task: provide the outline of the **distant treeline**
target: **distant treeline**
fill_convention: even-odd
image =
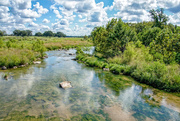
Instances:
[[[39,32],[35,33],[34,37],[35,36],[42,36],[49,37],[47,36],[52,37],[66,37],[66,35],[62,32],[53,33],[52,31],[46,31],[43,33]],[[14,29],[13,34],[10,35],[14,36],[33,36],[32,31],[30,30],[15,30]],[[7,36],[6,31],[1,31],[0,29],[0,36]]]

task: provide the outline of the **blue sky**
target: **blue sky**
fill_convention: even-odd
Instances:
[[[148,11],[152,9],[164,8],[166,15],[168,15],[170,19],[169,22],[176,25],[180,25],[180,0],[121,0],[0,0],[0,22],[1,30],[5,30],[10,35],[15,29],[26,30],[28,29],[33,31],[33,33],[46,31],[50,30],[54,32],[60,31],[70,36],[78,36],[89,35],[95,26],[99,26],[106,25],[108,21],[114,18],[121,18],[125,22],[133,22],[133,23],[145,21],[150,21],[151,19]]]

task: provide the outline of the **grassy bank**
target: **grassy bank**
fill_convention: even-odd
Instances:
[[[93,67],[104,68],[108,68],[112,73],[117,74],[122,74],[131,76],[141,83],[144,83],[149,85],[155,88],[169,92],[180,92],[180,72],[179,68],[180,68],[178,64],[175,64],[167,65],[160,61],[154,61],[150,53],[149,55],[149,49],[142,45],[140,47],[137,44],[129,43],[125,51],[121,56],[117,56],[110,58],[103,58],[102,54],[98,53],[92,56],[87,54],[84,54],[79,48],[77,58],[80,61],[84,63],[88,66]]]
[[[0,67],[6,66],[4,67],[8,68],[12,68],[16,66],[23,66],[34,63],[33,62],[44,58],[45,54],[45,51],[49,50],[64,49],[74,48],[79,47],[90,46],[92,45],[91,42],[85,41],[81,38],[66,38],[48,37],[16,37],[7,36],[3,37],[0,37]]]

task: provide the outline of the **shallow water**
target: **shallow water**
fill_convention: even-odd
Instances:
[[[0,71],[0,120],[67,120],[65,119],[74,120],[83,120],[87,119],[92,120],[120,121],[135,120],[145,120],[180,121],[180,97],[177,97],[171,94],[165,93],[138,83],[129,77],[121,75],[114,75],[109,72],[105,72],[100,69],[86,67],[85,65],[72,60],[72,59],[76,57],[68,54],[76,51],[72,49],[67,51],[51,51],[47,52],[49,58],[45,59],[42,64],[11,70],[4,71]],[[71,81],[73,88],[65,89],[66,90],[59,88],[59,83],[63,81]],[[4,74],[9,74],[9,79],[4,81],[3,77]]]

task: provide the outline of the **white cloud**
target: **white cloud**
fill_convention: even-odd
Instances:
[[[38,27],[38,24],[37,24],[33,22],[32,22],[27,26],[30,27]]]
[[[46,19],[45,19],[41,22],[46,23],[50,23],[50,20]]]
[[[34,7],[38,9],[38,13],[40,14],[44,14],[48,12],[49,10],[45,8],[44,9],[42,5],[41,7],[38,1],[34,6],[33,4]]]
[[[180,12],[177,13],[173,15],[171,15],[169,16],[170,20],[169,22],[174,24],[180,26],[180,18],[179,20],[180,16]]]
[[[62,17],[59,12],[58,10],[54,9],[53,11],[56,15],[57,18],[62,18]]]
[[[1,0],[0,2],[0,6],[9,6],[10,5],[10,1],[8,0]]]
[[[79,18],[82,18],[82,15],[78,15]]]
[[[69,25],[68,21],[65,19],[61,19],[60,24],[63,25]]]

